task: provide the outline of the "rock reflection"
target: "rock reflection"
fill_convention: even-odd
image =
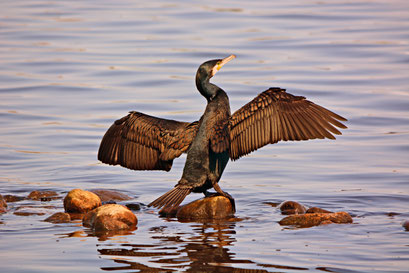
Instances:
[[[305,268],[296,268],[292,267],[258,264],[250,260],[235,258],[236,254],[230,250],[229,246],[232,246],[236,241],[234,237],[235,231],[235,222],[215,222],[211,223],[193,223],[192,226],[194,233],[178,233],[166,234],[167,226],[162,226],[151,228],[152,238],[160,241],[156,244],[123,244],[119,247],[113,248],[102,248],[98,249],[100,255],[116,257],[111,259],[118,264],[117,266],[103,267],[101,269],[106,271],[133,270],[140,272],[174,272],[178,271],[193,272],[248,272],[254,273],[271,271],[264,269],[254,269],[236,268],[238,267],[283,268],[299,270],[308,270]]]
[[[58,238],[62,238],[79,237],[79,238],[84,237],[97,237],[99,242],[100,241],[105,241],[117,236],[125,236],[130,235],[135,231],[125,230],[105,231],[97,232],[93,231],[90,229],[83,229],[72,232],[60,234],[55,234]]]

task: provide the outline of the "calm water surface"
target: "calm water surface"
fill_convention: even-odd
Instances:
[[[55,225],[43,221],[48,215],[63,210],[61,199],[49,202],[23,201],[9,204],[9,212],[0,216],[0,272],[160,272],[164,271],[213,272],[409,272],[409,234],[401,226],[409,217],[409,2],[405,0],[379,1],[258,1],[50,1],[0,1],[0,193],[26,196],[33,190],[54,190],[62,196],[72,188],[95,189],[116,189],[133,197],[135,202],[148,203],[171,188],[180,177],[185,157],[176,160],[170,172],[137,172],[102,164],[95,158],[102,135],[114,120],[133,110],[161,117],[187,121],[197,120],[205,108],[205,101],[195,89],[194,78],[197,66],[206,60],[236,54],[238,58],[224,67],[212,80],[229,93],[233,112],[269,86],[280,86],[295,94],[304,96],[348,118],[348,128],[336,141],[322,140],[271,145],[227,166],[220,186],[236,198],[238,221],[213,223],[181,223],[175,220],[159,218],[156,211],[145,207],[136,213],[139,220],[138,229],[127,234],[96,236],[76,222]],[[283,228],[277,222],[283,217],[276,208],[265,203],[277,203],[290,200],[335,211],[346,211],[354,216],[354,224],[321,226],[307,229]],[[13,213],[24,204],[42,215],[18,216]],[[202,197],[194,194],[187,201]]]

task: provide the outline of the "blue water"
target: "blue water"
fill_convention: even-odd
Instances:
[[[148,203],[171,188],[181,176],[185,157],[176,160],[170,172],[137,172],[97,162],[96,155],[100,140],[114,120],[133,110],[165,118],[187,121],[199,120],[206,102],[195,89],[194,80],[197,67],[204,61],[234,54],[238,57],[225,66],[212,81],[229,93],[233,112],[270,86],[286,88],[290,93],[303,96],[347,118],[348,129],[336,141],[324,140],[282,143],[268,146],[228,165],[222,178],[221,187],[235,197],[239,221],[216,223],[183,223],[158,217],[156,210],[143,207],[137,214],[138,229],[128,234],[97,237],[78,222],[56,225],[41,221],[53,213],[63,210],[61,198],[47,203],[27,200],[9,204],[9,211],[0,216],[0,272],[97,272],[101,271],[140,272],[180,271],[195,272],[288,272],[311,271],[342,272],[407,272],[409,267],[409,233],[403,229],[402,222],[409,218],[409,2],[404,0],[382,1],[206,1],[57,1],[0,1],[0,194],[26,196],[33,190],[54,190],[61,196],[73,188],[94,189],[115,189],[134,197],[135,202]],[[267,202],[278,203],[285,200],[295,200],[307,206],[316,206],[335,211],[346,211],[354,216],[354,225],[330,225],[304,229],[282,227],[277,223],[283,216]],[[13,213],[22,206],[30,206],[44,215],[18,216]],[[202,197],[194,194],[187,201]]]

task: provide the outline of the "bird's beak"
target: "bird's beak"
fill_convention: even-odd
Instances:
[[[235,55],[231,55],[219,61],[213,69],[212,74],[213,77],[215,73],[216,75],[216,72],[220,70],[221,68],[222,67],[227,63],[233,59],[237,57]]]
[[[219,69],[228,62],[237,57],[235,55],[231,55],[221,60],[217,65],[217,70],[221,70]]]

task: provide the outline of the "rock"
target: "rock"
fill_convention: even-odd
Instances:
[[[279,209],[280,209],[282,214],[284,215],[299,214],[303,214],[306,212],[306,208],[304,206],[297,202],[293,201],[284,201],[279,205]]]
[[[402,225],[404,227],[406,231],[409,231],[409,220],[405,221]]]
[[[14,215],[23,216],[37,216],[35,215],[40,216],[45,215],[45,213],[41,212],[34,212],[20,211],[16,211],[15,210]]]
[[[5,213],[7,210],[7,204],[2,195],[0,193],[0,213]]]
[[[83,225],[91,228],[95,231],[127,230],[135,228],[137,223],[137,218],[129,209],[122,205],[116,204],[108,204],[99,207],[89,212],[84,216],[83,221]]]
[[[99,197],[94,193],[80,189],[73,189],[68,193],[64,199],[64,206],[65,212],[74,213],[85,213],[97,207],[101,206],[101,201]]]
[[[32,200],[49,201],[59,198],[57,193],[54,191],[39,191],[35,190],[30,193],[27,198]]]
[[[317,207],[312,207],[308,209],[305,213],[308,213],[306,214],[311,213],[333,213],[333,212]]]
[[[12,202],[16,202],[21,201],[25,199],[25,197],[10,195],[5,195],[3,196],[5,201],[9,203]]]
[[[293,225],[299,227],[310,227],[319,225],[323,224],[336,223],[340,224],[343,223],[352,223],[353,221],[351,216],[346,212],[337,212],[335,213],[313,213],[298,215],[291,215],[284,218],[278,223],[281,225]]]
[[[96,193],[94,194],[98,195],[101,200],[101,202],[116,201],[121,201],[133,199],[130,196],[126,195],[126,194],[111,190],[99,189],[95,189],[97,190],[91,190],[91,192]]]
[[[187,204],[181,207],[177,212],[176,217],[180,220],[205,220],[220,219],[224,219],[234,216],[234,211],[233,206],[228,198],[220,195],[216,196],[212,196],[197,200]]]
[[[141,205],[138,203],[127,203],[129,204],[125,204],[128,209],[133,210],[139,210],[141,209]]]
[[[71,221],[71,219],[70,214],[61,212],[58,212],[45,219],[44,221],[54,223],[67,223]]]

